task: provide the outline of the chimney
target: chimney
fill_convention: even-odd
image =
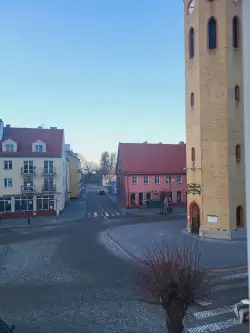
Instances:
[[[182,141],[181,140],[178,144],[182,145],[186,144]]]
[[[142,143],[146,144],[149,142],[145,141]]]
[[[43,127],[42,126],[38,126],[38,129],[42,129]]]
[[[3,138],[3,134],[4,124],[2,119],[0,119],[0,140],[4,139]]]
[[[162,144],[162,142],[157,143],[160,144]]]
[[[6,124],[6,127],[9,128],[12,126],[10,124]]]
[[[58,128],[56,127],[50,127],[51,130],[56,130]]]

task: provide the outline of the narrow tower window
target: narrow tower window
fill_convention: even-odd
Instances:
[[[194,102],[195,104],[194,98],[194,94],[195,93],[191,92],[190,97],[190,103],[191,107],[194,107]]]
[[[239,163],[241,159],[241,149],[240,145],[237,145],[236,148],[236,153],[235,151],[236,157],[236,162]]]
[[[236,15],[233,19],[233,47],[237,49],[238,48],[240,47],[240,22],[238,17]]]
[[[208,48],[209,50],[213,50],[217,48],[217,23],[214,17],[211,17],[208,22]]]
[[[239,228],[244,227],[244,212],[243,207],[239,205],[238,207],[237,205],[236,212],[236,227]]]
[[[189,31],[189,57],[191,60],[194,56],[194,29],[192,26]]]
[[[238,102],[240,101],[240,89],[238,85],[236,85],[234,89],[235,101]]]
[[[195,149],[193,146],[191,149],[191,168],[194,169],[195,169]]]

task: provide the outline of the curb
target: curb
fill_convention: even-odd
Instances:
[[[117,228],[112,228],[105,231],[105,237],[108,242],[115,247],[130,260],[138,265],[145,267],[145,266],[141,260],[140,260],[136,257],[127,251],[123,248],[109,235],[112,230],[116,229]]]
[[[50,224],[32,225],[24,224],[26,225],[10,226],[0,226],[0,230],[11,229],[29,228],[49,227],[54,227],[58,225],[66,225],[68,223],[74,222],[86,217],[86,215],[82,216],[84,217],[79,217],[75,219],[63,222],[55,223],[51,222]]]
[[[145,265],[142,260],[139,259],[130,253],[126,250],[110,236],[110,232],[115,229],[118,229],[116,228],[111,228],[105,231],[105,237],[108,242],[109,242],[128,258],[130,260],[138,265],[142,266],[140,267],[145,267]],[[227,272],[235,272],[248,269],[248,266],[235,266],[231,267],[224,268],[208,269],[207,271],[208,275],[210,275]]]
[[[8,246],[5,246],[1,253],[0,254],[0,268],[1,268],[3,261],[8,251]]]

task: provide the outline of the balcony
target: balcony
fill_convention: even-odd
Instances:
[[[21,167],[21,174],[25,176],[34,176],[36,173],[36,167],[31,167],[27,168]]]
[[[54,183],[53,185],[43,184],[42,187],[42,191],[45,192],[55,192],[56,190],[56,186]]]
[[[31,193],[35,192],[35,186],[33,185],[23,185],[21,188],[21,192],[24,193]]]
[[[56,171],[54,166],[53,168],[44,168],[42,172],[42,175],[45,176],[54,176],[56,175]]]

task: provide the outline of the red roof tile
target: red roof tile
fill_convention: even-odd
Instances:
[[[118,149],[118,164],[120,160],[120,168],[121,172],[138,175],[139,174],[155,175],[180,174],[185,174],[186,162],[186,144],[160,144],[138,143],[120,143]]]
[[[64,142],[64,129],[54,129],[32,128],[24,128],[4,127],[3,132],[3,137],[2,141],[0,139],[0,154],[9,154],[2,151],[2,142],[7,140],[11,139],[17,143],[18,149],[16,153],[8,153],[11,154],[16,154],[25,155],[23,154],[36,155],[48,154],[53,155],[62,155],[62,151]],[[42,153],[32,152],[32,143],[40,140],[46,144],[46,153]]]

